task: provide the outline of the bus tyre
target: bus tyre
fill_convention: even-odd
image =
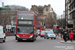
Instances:
[[[34,40],[30,40],[33,42],[37,39],[35,38],[32,39]]]
[[[36,38],[31,41],[33,42],[37,39]]]
[[[29,41],[33,42],[36,40],[33,39]]]
[[[17,40],[19,42],[22,40]]]
[[[34,42],[36,39],[35,37],[35,39]]]

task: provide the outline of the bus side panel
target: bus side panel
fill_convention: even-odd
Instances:
[[[18,14],[17,12],[16,21],[16,29],[15,30],[17,34],[17,24]]]

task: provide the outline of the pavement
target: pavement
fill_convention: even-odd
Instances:
[[[74,43],[75,45],[75,39],[72,43],[70,40],[66,42],[63,40],[58,41],[61,43],[65,43],[72,44]]]
[[[63,39],[62,40],[60,36],[58,36],[59,42],[62,43],[71,44],[75,44],[75,40],[74,39],[72,43],[69,39],[66,43]]]

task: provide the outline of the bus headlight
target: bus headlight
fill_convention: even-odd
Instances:
[[[21,37],[19,35],[15,35],[19,38]]]
[[[28,38],[32,38],[34,36],[32,35]]]

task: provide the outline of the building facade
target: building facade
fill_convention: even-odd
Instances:
[[[30,10],[31,11],[36,12],[38,12],[34,14],[37,14],[38,20],[37,22],[40,26],[40,23],[43,27],[45,24],[45,27],[49,27],[53,25],[53,22],[55,25],[56,21],[55,23],[56,17],[57,15],[56,14],[53,10],[53,9],[50,4],[48,5],[40,6],[32,5],[32,6]]]
[[[75,28],[74,24],[75,26],[75,0],[65,0],[65,10],[66,14],[65,12],[66,22],[68,22],[68,25],[72,26],[72,28]]]
[[[75,28],[75,0],[68,0],[70,5],[69,6],[70,14],[69,12],[70,17],[70,21],[73,21],[71,23],[73,24],[73,28]]]
[[[70,12],[69,10],[70,10],[69,6],[70,6],[69,0],[66,0],[66,11],[65,9],[66,15],[66,19],[71,19],[70,18],[70,14],[69,16]],[[73,24],[73,22],[71,20],[70,22],[67,20],[65,21],[69,23],[69,24]]]

